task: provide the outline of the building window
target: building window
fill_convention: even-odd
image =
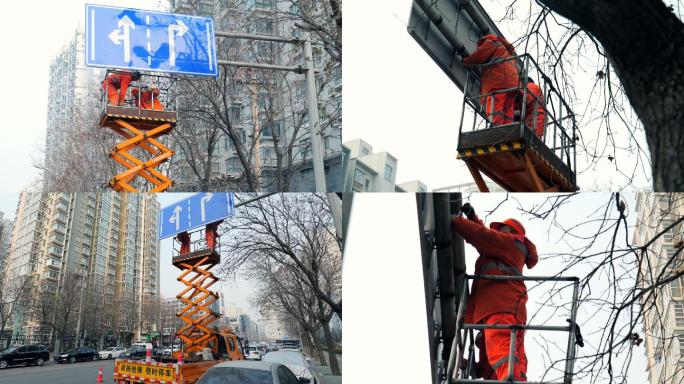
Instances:
[[[352,185],[353,190],[364,191],[368,191],[369,183],[366,172],[362,171],[362,170],[357,168],[354,172],[353,181],[353,187]]]
[[[393,175],[393,168],[391,165],[387,164],[385,166],[384,176],[386,180],[392,181]]]
[[[663,240],[666,242],[671,242],[673,237],[673,230],[671,229],[663,233]],[[664,219],[662,222],[662,229],[664,230],[673,224],[673,220],[671,219]]]
[[[675,317],[675,321],[676,327],[680,328],[684,328],[684,303],[680,303],[676,302],[674,304]]]
[[[307,137],[306,139],[300,140],[300,146],[302,150],[303,155],[302,156],[304,160],[311,158],[312,156],[310,141]]]
[[[670,283],[671,292],[671,296],[674,298],[681,298],[682,296],[681,278],[677,278]]]
[[[241,111],[242,105],[241,103],[234,103],[231,105],[230,112],[230,116],[231,122],[235,122],[239,120],[241,115]]]
[[[362,147],[361,150],[362,155],[365,156],[369,155],[370,153],[370,152],[369,148],[365,147]]]
[[[680,335],[678,335],[679,344],[680,352],[680,361],[684,361],[684,334]]]

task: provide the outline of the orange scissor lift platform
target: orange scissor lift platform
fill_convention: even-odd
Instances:
[[[539,70],[535,61],[527,54],[507,59],[514,60],[521,70],[521,79],[531,79],[543,89],[544,101],[530,94],[527,87],[520,82],[516,88],[495,91],[485,95],[473,93],[472,89],[479,89],[479,79],[475,73],[468,73],[465,87],[464,98],[460,124],[457,150],[459,159],[464,160],[480,191],[485,192],[489,191],[483,177],[485,175],[505,190],[511,192],[576,192],[579,188],[576,183],[576,133],[576,126],[574,114],[555,87],[550,79]],[[493,93],[516,92],[521,103],[515,112],[516,122],[495,126],[487,117],[481,102]],[[544,134],[540,137],[532,131],[537,127],[529,127],[526,123],[525,112],[527,100],[531,100],[534,111],[544,110]],[[496,64],[502,61],[481,66]]]
[[[175,79],[167,76],[154,75],[145,75],[147,82],[135,81],[130,84],[129,89],[136,90],[136,95],[154,91],[164,107],[163,109],[145,109],[135,100],[127,100],[121,105],[113,105],[108,98],[108,91],[109,83],[104,81],[102,100],[103,106],[99,126],[111,129],[123,138],[121,142],[113,147],[109,156],[126,169],[115,175],[107,184],[116,191],[140,192],[137,186],[148,183],[150,192],[162,192],[172,186],[174,182],[156,168],[170,159],[174,152],[157,139],[170,132],[177,125],[177,113],[174,108],[175,103],[171,101]],[[121,73],[121,71],[108,70],[105,80],[112,74]]]
[[[488,188],[485,183],[482,174],[488,177],[507,191],[524,192],[575,192],[578,188],[575,184],[575,176],[571,168],[564,163],[536,136],[528,129],[521,129],[519,124],[490,128],[485,130],[470,132],[463,132],[459,138],[458,153],[458,158],[464,160],[480,191],[487,192]]]

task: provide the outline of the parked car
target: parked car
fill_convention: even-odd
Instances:
[[[248,360],[262,360],[262,355],[260,351],[255,347],[249,347],[245,358]]]
[[[59,354],[55,354],[53,358],[57,363],[65,363],[63,362],[74,363],[80,361],[94,361],[99,359],[99,353],[94,349],[86,347],[81,347],[72,349],[64,353]]]
[[[49,360],[49,352],[43,345],[28,345],[24,346],[16,346],[10,347],[0,352],[0,369],[4,369],[11,365],[18,365],[22,364],[29,365],[35,365],[42,366],[45,361]]]
[[[316,381],[314,376],[309,368],[308,360],[301,352],[292,350],[281,350],[268,353],[263,358],[264,361],[272,362],[282,364],[288,367],[297,377],[309,379],[311,383],[316,384]]]
[[[121,355],[122,358],[135,360],[138,359],[146,359],[147,354],[148,343],[134,343],[128,350]],[[151,347],[151,344],[148,345]]]
[[[99,352],[99,358],[102,359],[109,359],[116,358],[120,357],[121,354],[126,351],[126,349],[122,347],[109,347],[104,350]]]
[[[246,383],[255,384],[307,384],[311,382],[306,378],[298,378],[292,371],[282,364],[260,361],[262,362],[248,361],[227,361],[216,365],[208,370],[200,379],[196,384],[242,384]]]
[[[171,356],[175,354],[176,352],[180,350],[180,345],[172,345],[174,346],[169,346],[164,348],[162,352],[162,355],[167,356]]]

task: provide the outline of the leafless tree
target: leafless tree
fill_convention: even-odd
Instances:
[[[37,315],[43,325],[51,329],[55,339],[54,349],[54,353],[59,353],[64,343],[67,338],[71,339],[74,335],[75,330],[74,325],[77,319],[82,291],[83,280],[82,275],[70,271],[66,271],[62,278],[63,283],[60,289],[54,292],[44,292],[34,304]]]
[[[301,193],[297,194],[277,194],[248,203],[233,219],[221,239],[229,239],[222,245],[227,256],[220,268],[224,274],[233,274],[242,267],[246,274],[263,285],[262,290],[276,294],[272,301],[258,300],[265,309],[279,308],[285,311],[299,322],[313,343],[315,342],[315,329],[322,329],[326,340],[331,368],[335,371],[336,362],[334,343],[328,324],[333,313],[342,319],[341,276],[341,251],[326,195]]]
[[[329,324],[334,312],[315,294],[290,266],[285,266],[269,258],[262,258],[249,262],[245,269],[245,275],[258,284],[259,289],[253,302],[261,312],[286,319],[291,318],[297,322],[300,332],[303,331],[303,343],[312,347],[310,353],[316,355],[321,364],[326,365],[326,360],[323,354],[323,349],[327,350],[331,368],[334,374],[339,375],[340,370],[336,355],[336,345]],[[339,275],[339,269],[335,267],[337,263],[326,263],[331,269],[322,275]],[[321,346],[317,336],[320,330],[324,336],[325,349]],[[332,280],[328,279],[328,290],[335,290],[334,284],[330,284]]]
[[[22,307],[27,304],[29,289],[31,285],[31,278],[26,276],[15,279],[10,279],[9,274],[0,270],[0,340],[4,339],[4,332],[13,317],[17,312],[18,308]],[[1,348],[6,345],[0,345]]]
[[[684,36],[681,0],[631,0],[622,2],[583,0],[536,0],[527,4],[517,0],[506,2],[503,15],[496,22],[509,24],[516,33],[508,38],[516,44],[518,52],[529,52],[561,89],[575,110],[580,128],[580,144],[588,160],[587,168],[610,163],[630,184],[638,173],[648,175],[647,168],[652,172],[654,191],[680,191],[684,183],[684,159],[676,149],[683,141],[680,127],[684,119],[680,88],[684,81],[684,73],[681,69],[684,60],[676,42]],[[639,141],[644,132],[649,146]],[[628,161],[635,164],[628,170],[625,165]]]
[[[97,191],[105,189],[107,181],[117,172],[116,164],[109,158],[109,154],[117,139],[114,133],[107,129],[97,127],[100,116],[99,95],[98,90],[91,90],[88,97],[78,99],[74,104],[69,107],[68,120],[62,127],[49,127],[59,132],[60,139],[50,144],[51,148],[40,148],[41,157],[34,160],[34,166],[41,171],[45,191]]]

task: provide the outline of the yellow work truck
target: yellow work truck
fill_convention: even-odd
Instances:
[[[186,357],[187,361],[178,363],[175,358],[160,358],[155,356],[155,361],[116,359],[114,369],[114,381],[118,384],[158,383],[163,384],[195,384],[205,372],[219,362],[230,360],[244,360],[242,345],[236,334],[231,330],[225,330],[216,333],[217,342],[208,344],[214,359],[210,360],[196,360]]]

